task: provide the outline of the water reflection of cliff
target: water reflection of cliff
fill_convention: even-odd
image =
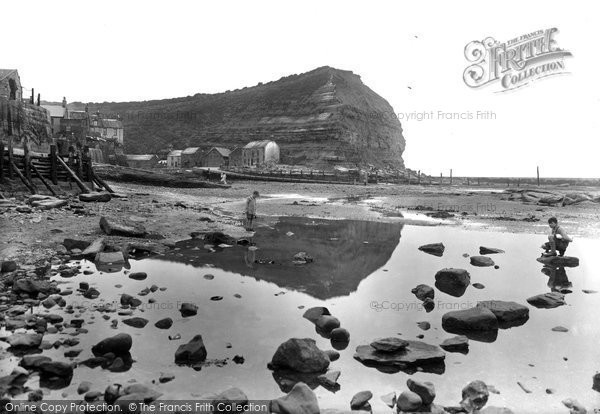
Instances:
[[[212,253],[204,249],[204,242],[200,240],[188,240],[177,243],[179,249],[159,258],[200,266],[211,264],[220,269],[271,282],[283,288],[304,292],[318,299],[324,299],[348,295],[356,290],[361,280],[386,264],[400,240],[402,224],[341,220],[315,220],[304,218],[285,218],[280,219],[273,227],[258,227],[252,240],[258,249],[253,252],[242,246],[220,249]],[[302,265],[293,264],[293,256],[299,252],[305,252],[314,258],[314,262]]]

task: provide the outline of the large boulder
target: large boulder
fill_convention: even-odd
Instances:
[[[139,317],[131,317],[133,318],[124,319],[122,322],[126,325],[136,328],[144,328],[149,321],[147,319]]]
[[[0,264],[0,273],[5,273],[12,272],[16,270],[17,270],[17,263],[14,261],[1,261]]]
[[[41,375],[54,376],[66,378],[72,377],[73,373],[73,365],[66,362],[56,361],[46,361],[39,364],[38,369]]]
[[[186,344],[180,345],[175,354],[175,363],[180,364],[192,364],[205,361],[207,356],[207,352],[202,339],[202,335],[196,335]]]
[[[108,235],[112,235],[130,237],[145,237],[147,233],[146,229],[142,226],[138,224],[134,225],[131,225],[120,223],[112,219],[105,217],[101,217],[99,225],[101,229],[104,233]]]
[[[281,344],[276,351],[270,364],[271,368],[276,369],[287,369],[298,372],[307,373],[311,373],[322,372],[326,370],[330,362],[328,356],[316,346],[316,342],[312,339],[308,338],[292,338]]]
[[[38,333],[16,333],[9,336],[1,339],[8,343],[11,347],[18,348],[38,348],[42,341],[43,335]]]
[[[352,398],[350,404],[351,409],[353,410],[357,410],[366,405],[368,402],[373,396],[372,392],[367,390],[365,391],[361,391],[355,394]]]
[[[419,250],[430,254],[435,256],[442,257],[445,250],[445,247],[443,243],[432,243],[434,244],[429,244],[423,245],[418,248]]]
[[[319,414],[320,412],[317,398],[313,391],[303,382],[297,382],[287,395],[271,401],[270,406],[270,412],[277,414]]]
[[[485,256],[471,256],[470,259],[470,264],[474,266],[481,267],[485,267],[494,266],[495,264],[493,260],[489,257]]]
[[[507,301],[492,300],[488,301],[481,301],[477,303],[477,307],[483,307],[489,309],[496,317],[501,328],[506,328],[523,325],[529,318],[529,309],[527,306],[516,303],[517,302]]]
[[[399,412],[412,412],[416,411],[420,408],[423,403],[421,397],[417,394],[411,391],[403,391],[398,397],[396,402]]]
[[[461,335],[457,335],[457,336],[450,338],[444,340],[440,345],[441,348],[448,352],[457,352],[467,354],[469,349],[469,340],[467,336]]]
[[[314,323],[322,316],[327,315],[332,315],[326,307],[312,307],[305,311],[303,315],[304,318]]]
[[[132,337],[128,334],[124,333],[120,333],[112,337],[107,338],[101,341],[92,347],[92,352],[96,355],[103,355],[108,353],[119,354],[124,354],[129,352],[132,346]]]
[[[555,308],[566,304],[564,299],[565,295],[561,293],[557,292],[550,292],[533,296],[527,299],[528,303],[537,308]]]
[[[455,333],[461,333],[464,331],[478,331],[497,330],[499,326],[496,316],[488,309],[484,307],[474,307],[468,309],[448,312],[442,316],[442,328],[448,332]]]
[[[316,327],[323,333],[330,333],[332,330],[340,327],[340,321],[333,316],[329,315],[322,315],[315,323]]]
[[[35,280],[27,278],[17,279],[13,284],[13,293],[26,293],[33,296],[42,293],[47,295],[53,293],[59,292],[59,289],[55,287],[52,283],[46,280]]]

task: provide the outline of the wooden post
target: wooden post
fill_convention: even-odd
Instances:
[[[419,169],[418,174],[417,178],[419,180],[417,181],[420,186],[421,182],[421,172]]]
[[[453,181],[453,172],[451,168],[450,170],[450,185],[452,185]]]
[[[83,193],[88,193],[91,191],[85,185],[77,176],[73,171],[64,161],[60,156],[57,156],[57,159],[61,165],[65,168],[71,177],[76,183]]]
[[[0,182],[2,182],[4,178],[4,144],[1,140],[0,142]]]
[[[31,167],[35,174],[42,182],[46,188],[50,191],[52,195],[56,197],[58,195],[57,194],[38,170],[34,163],[31,163]]]
[[[9,137],[8,144],[8,175],[9,179],[13,180],[13,171],[11,166],[13,162],[13,146],[12,137]]]
[[[478,177],[477,182],[478,187],[480,184],[480,177]]]
[[[83,181],[83,170],[82,159],[82,155],[79,151],[76,155],[77,176]],[[210,168],[209,170],[209,175],[210,173]]]
[[[441,172],[440,175],[440,181],[439,185],[442,185],[443,178],[443,174]]]
[[[50,178],[53,184],[56,185],[58,184],[57,175],[57,149],[56,144],[52,144],[50,147],[50,161],[51,165],[50,174]]]
[[[20,171],[14,162],[11,161],[10,166],[12,169],[30,191],[33,195],[37,193],[37,191],[35,187]]]
[[[31,172],[30,167],[31,159],[29,151],[29,145],[28,140],[24,140],[23,151],[24,149],[24,168],[25,176],[30,182],[31,180]]]
[[[468,176],[467,179],[467,186],[470,186],[470,180]]]
[[[537,166],[537,186],[540,186],[540,181],[539,166]]]

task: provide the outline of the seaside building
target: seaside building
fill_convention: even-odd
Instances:
[[[177,168],[181,167],[182,154],[183,150],[173,150],[168,153],[167,158],[167,167],[172,168]]]
[[[203,167],[215,167],[228,166],[229,162],[230,150],[222,147],[212,147],[205,155],[203,161]]]
[[[125,156],[129,167],[138,168],[153,168],[157,166],[158,162],[158,157],[153,154],[139,154],[141,155],[133,154],[129,154]]]
[[[203,153],[199,147],[188,147],[182,151],[181,158],[181,167],[187,168],[198,167],[202,166]]]
[[[266,140],[261,141],[253,141],[244,146],[242,150],[242,160],[243,166],[250,167],[256,167],[263,166],[266,164],[275,164],[279,163],[280,157],[280,150],[278,145],[274,141]]]

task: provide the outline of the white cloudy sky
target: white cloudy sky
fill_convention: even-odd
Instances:
[[[455,175],[512,176],[533,176],[538,164],[543,176],[600,177],[598,164],[600,96],[598,36],[596,21],[600,7],[595,2],[521,1],[484,2],[478,1],[221,1],[217,2],[167,1],[106,1],[98,2],[67,1],[5,2],[2,6],[2,49],[0,67],[19,69],[24,87],[34,87],[47,100],[112,101],[158,99],[224,91],[271,80],[327,65],[359,73],[366,84],[389,101],[397,113],[430,111],[459,112],[494,111],[496,120],[448,120],[402,121],[407,145],[404,156],[407,166],[435,175],[453,168]],[[498,94],[489,89],[473,90],[465,86],[461,77],[467,63],[462,53],[467,42],[490,36],[502,41],[548,27],[558,27],[557,44],[575,55],[565,62],[570,75],[551,77],[511,93]]]

